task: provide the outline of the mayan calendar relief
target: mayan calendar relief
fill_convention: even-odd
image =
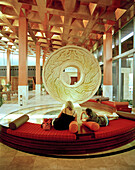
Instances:
[[[84,102],[91,98],[96,92],[97,91],[101,81],[101,72],[99,64],[96,58],[87,50],[81,47],[70,45],[71,46],[67,46],[63,47],[52,53],[45,63],[43,70],[43,76],[42,74],[44,84],[47,90],[51,96],[62,103],[65,103],[65,101],[70,100],[75,103],[79,103],[79,104]],[[68,67],[74,67],[78,69],[80,73],[80,77],[79,81],[75,84],[74,85],[70,85],[64,81],[63,74],[63,70]]]

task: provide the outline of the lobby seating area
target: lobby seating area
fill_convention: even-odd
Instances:
[[[112,107],[116,109],[116,111],[120,111],[129,112],[131,113],[132,109],[129,105],[129,103],[127,102],[123,102],[109,101],[110,100],[104,101],[104,97],[103,100],[99,100],[98,102],[97,98],[88,100],[90,102],[100,103],[104,105],[106,105]]]
[[[135,0],[30,0],[0,0],[0,102],[0,170],[135,170]],[[68,113],[65,108],[65,114],[76,117],[67,127],[68,130],[56,130],[54,121],[62,115],[62,109],[66,106],[66,101],[71,101],[74,105]],[[87,116],[95,118],[93,122],[86,120]],[[88,113],[90,109],[93,116]]]
[[[85,154],[88,156],[82,156],[78,155],[78,156],[73,155],[74,159],[72,159],[72,157],[73,156],[69,157],[63,155],[62,156],[57,156],[51,155],[51,158],[47,155],[43,156],[40,156],[36,154],[31,154],[27,152],[29,152],[33,153],[33,149],[26,147],[26,146],[21,148],[21,146],[17,145],[11,143],[11,137],[15,139],[14,142],[16,141],[19,144],[18,137],[14,135],[8,134],[8,136],[7,141],[6,145],[1,142],[0,145],[0,169],[6,169],[19,170],[23,169],[34,170],[40,169],[53,170],[53,169],[58,170],[63,169],[70,170],[74,168],[76,170],[99,169],[97,170],[104,169],[106,170],[111,169],[120,169],[129,170],[129,169],[133,170],[135,166],[134,161],[134,142],[135,140],[130,143],[114,149],[105,151],[101,151],[96,153],[89,154]],[[31,116],[37,113],[39,106],[40,104],[41,110],[43,113],[48,111],[43,110],[41,106],[45,104],[47,109],[51,106],[56,109],[56,105],[60,104],[56,101],[49,95],[43,96],[43,95],[39,97],[35,96],[34,97],[29,99],[29,106],[34,107],[37,111],[32,111],[29,107],[27,110],[32,113]],[[26,110],[25,107],[14,104],[4,104],[1,108],[1,112],[6,112],[7,115],[12,112],[13,113],[9,115],[17,115],[21,113],[25,114]],[[89,136],[85,134],[86,135],[80,135],[78,134],[79,139],[81,143],[86,140],[92,143]],[[79,126],[78,130],[82,133],[85,131],[87,134],[90,130],[86,127],[84,125],[81,129]],[[31,140],[28,147],[32,146],[32,142],[37,142],[36,140]],[[100,105],[98,104],[100,103],[88,102],[87,102],[87,104],[91,103]],[[22,150],[24,151],[24,149],[30,149],[25,152],[24,152],[20,151]],[[32,91],[29,95],[34,95]],[[109,108],[109,112],[110,110],[110,106],[105,106]],[[40,130],[42,130],[39,125],[36,126],[39,126]],[[23,138],[25,141],[26,143],[26,138]],[[125,140],[126,138],[126,133],[125,135]],[[38,145],[39,145],[39,141],[38,140]],[[97,145],[95,142],[95,146]],[[93,134],[95,133],[90,132]],[[22,143],[24,144],[23,140]],[[23,110],[24,107],[24,112]],[[18,110],[21,109],[20,111]],[[39,124],[41,123],[40,121]],[[15,148],[16,145],[16,149]]]
[[[116,119],[110,121],[108,126],[104,127],[100,127],[98,130],[94,131],[87,127],[83,124],[78,124],[78,132],[74,133],[68,130],[58,131],[60,130],[55,130],[53,126],[50,131],[45,131],[42,127],[41,129],[41,124],[28,122],[27,123],[28,119],[24,122],[17,128],[15,130],[10,127],[6,127],[2,126],[1,133],[1,142],[9,146],[19,150],[36,154],[47,155],[59,155],[69,156],[84,155],[101,152],[120,147],[131,142],[135,139],[135,123],[133,115],[128,112],[124,112],[130,115],[126,118],[120,116]],[[128,102],[119,102],[105,101],[101,101],[100,104],[107,107],[115,108],[116,113],[120,110],[125,111],[125,108],[128,108]],[[87,103],[95,103],[95,106],[99,104],[97,100],[95,99],[90,99]],[[132,115],[132,117],[129,116]]]
[[[101,128],[97,131],[92,131],[86,127],[82,125],[79,126],[79,130],[77,134],[73,134],[68,130],[64,130],[62,131],[56,130],[52,127],[50,131],[46,131],[42,129],[40,124],[36,124],[27,122],[25,123],[17,129],[16,130],[12,130],[9,128],[2,127],[1,134],[1,142],[11,147],[27,152],[44,155],[63,155],[70,156],[84,154],[82,155],[89,154],[104,151],[122,146],[134,140],[135,138],[135,121],[126,119],[119,118],[118,120],[114,120],[110,121],[109,125],[105,127],[99,127]]]

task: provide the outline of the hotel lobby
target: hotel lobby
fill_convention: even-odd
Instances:
[[[116,114],[117,110],[116,104],[121,104],[124,110],[118,110],[134,115],[135,113],[135,4],[134,0],[71,0],[11,0],[1,0],[0,3],[1,8],[0,15],[0,106],[0,169],[19,170],[28,169],[32,170],[41,169],[63,169],[67,170],[72,169],[78,170],[91,169],[118,169],[131,170],[135,169],[134,154],[135,156],[135,150],[134,130],[131,141],[112,147],[113,148],[89,152],[84,152],[84,154],[44,154],[28,152],[24,149],[20,149],[11,145],[14,141],[18,146],[19,141],[13,140],[6,144],[6,136],[2,136],[5,132],[4,128],[9,129],[9,123],[24,115],[28,115],[30,119],[26,123],[42,124],[43,119],[49,118],[56,119],[66,100],[73,100],[76,111],[78,115],[77,120],[79,127],[77,134],[84,133],[80,131],[81,124],[80,117],[81,112],[87,107],[91,107],[97,114],[111,116]],[[115,107],[104,105],[100,99],[105,103],[114,103]],[[124,103],[129,104],[125,109]],[[118,120],[109,120],[113,122]],[[127,121],[135,121],[126,119]]]

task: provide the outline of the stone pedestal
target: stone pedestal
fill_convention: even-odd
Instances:
[[[41,94],[41,84],[36,84],[36,96],[42,95]]]
[[[112,101],[113,99],[113,86],[111,85],[103,85],[103,96],[105,97],[109,97],[109,100]]]
[[[28,86],[18,86],[18,103],[20,106],[24,106],[27,105],[28,101]]]

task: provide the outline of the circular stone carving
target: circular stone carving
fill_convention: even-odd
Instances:
[[[43,72],[42,76],[44,85],[45,85],[46,89],[51,96],[62,103],[64,103],[69,100],[73,102],[74,103],[79,103],[79,104],[84,102],[91,98],[97,91],[99,87],[101,80],[101,70],[98,62],[96,58],[87,50],[81,47],[70,45],[71,46],[66,46],[59,49],[53,52],[49,57],[45,63],[43,68]],[[74,85],[70,85],[65,82],[62,77],[63,77],[63,70],[68,67],[77,67],[80,72],[80,80]]]

